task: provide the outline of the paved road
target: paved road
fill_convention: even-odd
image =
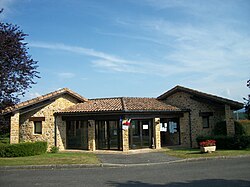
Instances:
[[[102,163],[121,164],[137,164],[156,163],[168,162],[171,161],[180,160],[180,159],[170,156],[167,155],[163,152],[150,152],[146,153],[128,154],[97,154],[98,158],[100,159]]]
[[[159,186],[176,187],[174,186],[183,187],[199,186],[206,187],[211,186],[215,187],[220,186],[230,187],[237,186],[237,187],[250,186],[250,158],[226,159],[189,162],[175,163],[150,166],[131,167],[111,168],[95,168],[75,169],[53,170],[18,170],[0,171],[0,186],[18,186],[22,187],[37,186],[58,186],[62,187],[67,186],[115,186],[119,187],[128,186]]]

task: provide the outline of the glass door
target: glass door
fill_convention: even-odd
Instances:
[[[172,118],[166,119],[168,118],[162,118],[160,123],[161,127],[160,129],[161,133],[161,145],[162,147],[167,146],[180,145],[180,132],[179,119],[177,118]]]
[[[152,124],[151,120],[132,120],[129,133],[130,137],[130,148],[133,149],[148,148],[152,146]]]
[[[117,121],[110,121],[108,122],[109,128],[108,127],[109,131],[109,149],[120,149],[120,136],[121,138],[120,133],[119,122]]]
[[[120,150],[121,148],[121,128],[119,124],[119,121],[96,121],[96,136],[97,148],[100,149],[107,149]]]
[[[69,149],[83,149],[87,150],[88,148],[88,126],[86,121],[67,121],[66,124],[66,148]]]
[[[141,132],[142,136],[141,137],[142,143],[141,147],[143,148],[147,148],[152,146],[151,141],[151,121],[147,121],[149,120],[145,121],[141,121],[141,128],[142,134]]]
[[[96,130],[97,144],[97,148],[100,149],[108,149],[108,134],[107,127],[108,129],[106,121],[96,121]]]

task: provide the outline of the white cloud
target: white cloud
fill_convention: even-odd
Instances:
[[[29,46],[34,47],[41,48],[58,50],[62,50],[70,52],[77,53],[85,55],[99,58],[110,61],[119,62],[124,63],[125,61],[124,60],[117,57],[113,55],[111,55],[101,52],[97,51],[93,49],[86,48],[75,46],[66,45],[61,43],[54,43],[36,42],[30,42]],[[128,63],[130,62],[125,62]]]
[[[11,12],[10,8],[11,6],[16,0],[0,0],[0,11],[3,7],[4,11],[0,14],[0,19],[1,19],[5,18],[7,14]]]
[[[127,60],[116,56],[91,49],[81,47],[77,46],[72,46],[58,43],[52,44],[54,43],[34,42],[29,42],[29,46],[32,47],[57,50],[62,50],[74,53],[76,53],[88,56],[93,57],[93,60],[91,61],[92,65],[102,71],[108,71],[123,72],[136,73],[153,74],[161,76],[176,74],[180,73],[187,72],[186,68],[184,67],[179,67],[178,65],[172,64],[167,64],[159,62],[157,63],[153,62],[137,61]],[[70,78],[72,77],[72,75],[68,73],[61,73],[60,75],[61,77]]]
[[[60,72],[62,73],[58,73],[58,76],[63,79],[69,79],[75,77],[75,74],[74,73],[66,72]]]
[[[214,23],[206,25],[201,24],[175,23],[160,18],[148,19],[136,20],[127,20],[127,27],[136,27],[140,28],[141,32],[146,34],[153,33],[150,37],[150,40],[157,40],[162,43],[169,43],[165,50],[164,57],[165,62],[161,61],[161,66],[175,70],[190,73],[216,73],[225,76],[238,76],[239,74],[236,70],[241,70],[244,75],[248,74],[247,70],[250,68],[250,41],[249,34],[245,31],[238,28],[234,30],[234,26],[230,24],[220,23]],[[245,65],[245,69],[241,67]],[[171,63],[172,68],[170,66]]]

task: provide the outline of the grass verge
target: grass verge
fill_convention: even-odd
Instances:
[[[101,162],[98,159],[95,154],[91,153],[57,153],[53,154],[49,153],[45,153],[45,154],[34,156],[24,157],[4,158],[0,158],[0,166],[11,166],[30,165],[39,165],[64,164],[97,164]]]
[[[245,155],[249,155],[250,157],[250,149],[242,150],[216,150],[215,152],[211,153],[202,153],[201,154],[200,149],[196,149],[178,148],[174,148],[172,149],[168,149],[166,152],[166,154],[172,156],[185,159],[188,158],[201,158],[210,157],[227,156],[234,156]]]

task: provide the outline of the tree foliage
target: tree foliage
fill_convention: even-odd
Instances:
[[[35,83],[33,78],[39,78],[38,74],[40,73],[36,71],[37,67],[37,61],[34,61],[28,53],[27,43],[24,42],[24,40],[27,35],[20,30],[19,26],[9,23],[5,23],[0,20],[0,90],[0,111],[6,107],[10,106],[19,102],[19,96],[24,95],[27,89],[32,87],[30,86]],[[3,11],[1,9],[0,13]]]
[[[247,115],[248,119],[250,119],[250,95],[249,93],[248,98],[243,98],[245,101],[245,111]],[[247,87],[250,88],[250,78],[247,82]]]

